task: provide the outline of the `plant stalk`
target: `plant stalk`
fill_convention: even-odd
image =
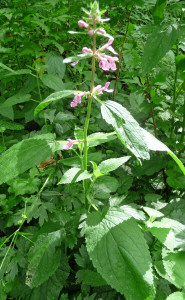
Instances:
[[[92,73],[90,91],[90,95],[88,99],[87,115],[86,118],[84,130],[84,149],[83,156],[84,154],[83,165],[83,169],[86,170],[87,170],[87,155],[88,151],[87,142],[87,137],[89,124],[91,111],[92,97],[91,95],[93,91],[94,86],[95,68],[95,56],[93,56],[92,59]],[[87,199],[88,186],[87,179],[85,179],[84,182],[85,201],[85,207],[88,211],[88,197]],[[94,34],[93,37],[93,54],[95,54],[96,50],[96,34]],[[95,32],[95,20],[93,23],[93,29]]]
[[[130,11],[128,20],[126,30],[125,36],[124,36],[120,52],[119,59],[118,69],[117,72],[115,84],[113,94],[113,100],[115,100],[115,95],[118,81],[120,73],[121,64],[123,51],[124,46],[127,36],[129,28],[131,14],[133,9],[133,6],[132,6]]]

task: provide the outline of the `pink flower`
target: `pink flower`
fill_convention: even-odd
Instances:
[[[90,30],[88,34],[90,35],[90,36],[94,34],[94,31],[92,30]]]
[[[104,90],[105,91],[110,93],[113,92],[113,89],[111,89],[109,90],[108,88],[110,84],[110,82],[107,82],[103,88],[101,85],[96,86],[93,90],[93,94],[103,94]]]
[[[108,43],[107,43],[100,48],[99,50],[101,50],[101,51],[108,48],[112,43],[113,43],[114,39],[109,39]]]
[[[63,148],[66,150],[67,150],[73,147],[73,144],[80,142],[80,140],[74,140],[68,139],[68,141],[64,146]]]
[[[70,64],[73,66],[76,66],[74,65],[78,64],[79,60],[76,61]]]
[[[106,34],[106,31],[105,30],[100,28],[98,31],[102,34]]]
[[[109,92],[109,93],[113,92],[113,89],[109,89],[108,91],[108,88],[110,84],[110,82],[107,82],[103,88],[102,86],[99,90],[99,94],[102,94],[103,91]]]
[[[77,93],[75,92],[74,94],[75,96],[73,100],[70,104],[71,107],[75,107],[79,104],[81,104],[81,97],[89,93],[90,92],[85,92]]]
[[[85,53],[92,53],[92,50],[90,48],[84,47],[83,46],[82,52]]]
[[[80,27],[84,27],[85,28],[89,27],[88,23],[84,22],[83,20],[79,20],[78,23],[79,28]]]

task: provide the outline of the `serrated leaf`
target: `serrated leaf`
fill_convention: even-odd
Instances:
[[[49,277],[53,275],[59,266],[60,264],[61,253],[61,249],[56,250],[55,248],[60,245],[61,241],[61,234],[60,230],[48,234],[46,235],[40,235],[35,243],[31,248],[28,254],[28,262],[29,260],[28,269],[26,275],[27,276],[26,283],[26,284],[32,288],[37,287],[42,284],[49,279]]]
[[[89,216],[87,220],[87,226],[85,231],[87,248],[89,255],[92,260],[94,266],[97,270],[110,286],[118,291],[128,299],[136,299],[137,294],[137,300],[153,299],[154,291],[154,285],[152,271],[152,264],[148,248],[145,240],[135,220],[118,208],[109,208],[109,209],[103,218],[98,213],[94,213]]]
[[[166,300],[185,300],[185,293],[181,292],[176,292],[172,294],[167,297]]]
[[[77,282],[81,282],[87,285],[89,285],[93,287],[98,287],[102,286],[107,285],[106,281],[102,278],[100,274],[94,271],[86,269],[87,270],[79,270],[76,275],[77,279]]]
[[[184,289],[185,287],[185,278],[184,274],[185,264],[185,252],[175,252],[173,253],[168,250],[164,248],[163,247],[162,253],[163,263],[165,270],[170,278],[172,283],[179,288]]]
[[[67,259],[67,258],[62,252],[61,257],[61,262],[59,267],[51,277],[46,281],[38,287],[30,289],[29,290],[30,297],[28,299],[27,297],[23,295],[23,299],[30,300],[40,300],[43,298],[43,294],[45,300],[54,300],[58,299],[60,293],[63,287],[64,286],[69,275],[69,267]]]
[[[14,145],[6,151],[0,156],[0,170],[1,168],[0,177],[0,184],[14,178],[18,175],[35,166],[49,157],[55,152],[56,143],[55,143],[53,134],[45,134],[39,135],[22,141]]]
[[[62,79],[64,76],[66,67],[61,56],[60,56],[55,53],[47,53],[45,59],[46,64],[47,68],[48,74],[57,75]]]
[[[40,77],[40,78],[43,83],[43,84],[52,89],[56,91],[60,91],[63,90],[63,86],[64,86],[62,81],[61,78],[55,75],[51,74],[45,74]]]
[[[98,167],[100,172],[103,174],[106,174],[110,172],[115,170],[123,164],[127,162],[130,158],[130,156],[127,156],[119,158],[114,158],[106,160],[102,162],[101,163]]]
[[[38,112],[42,110],[46,107],[51,103],[54,101],[56,101],[60,99],[68,97],[75,94],[73,93],[76,91],[70,90],[65,90],[57,92],[56,92],[50,95],[37,106],[35,110],[34,115],[38,114]]]
[[[148,148],[145,142],[143,133],[142,132],[141,128],[137,122],[125,108],[121,105],[115,102],[108,100],[101,106],[101,110],[102,116],[108,124],[111,124],[114,128],[119,138],[124,145],[138,158],[148,159],[150,158]]]
[[[144,135],[145,142],[146,142],[149,149],[155,151],[165,151],[172,157],[179,167],[185,176],[185,168],[183,164],[178,158],[167,146],[157,139],[151,134],[147,131],[143,129],[142,130],[142,131]]]
[[[85,54],[80,54],[75,56],[69,57],[63,60],[63,63],[71,63],[75,61],[84,59],[92,57],[92,55],[88,54],[83,53]]]
[[[104,176],[97,178],[97,179],[93,187],[93,195],[95,198],[102,199],[107,199],[110,195],[110,193],[115,193],[118,188],[119,184],[118,180],[114,177],[108,176]]]
[[[149,36],[145,45],[144,52],[142,60],[142,68],[144,73],[146,73],[150,72],[152,68],[156,66],[157,64],[165,55],[172,47],[176,42],[178,35],[177,29],[174,25],[170,25],[165,29],[160,30],[160,26],[158,32],[156,32],[156,31]]]
[[[90,173],[86,170],[84,172],[82,169],[74,167],[75,168],[72,168],[65,172],[61,179],[58,183],[59,184],[65,184],[78,182],[92,177],[92,174],[88,174]]]

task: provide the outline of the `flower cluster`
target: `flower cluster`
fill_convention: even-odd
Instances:
[[[73,144],[79,143],[81,141],[79,140],[74,140],[68,139],[68,141],[64,146],[63,148],[66,150],[67,150],[73,147]]]
[[[119,55],[118,54],[111,45],[113,45],[112,44],[114,40],[112,37],[108,42],[97,50],[94,55],[95,55],[96,58],[99,59],[99,67],[105,71],[112,70],[116,70],[116,63],[114,62],[118,61],[118,57],[116,56],[113,57],[104,53],[104,50],[108,50],[115,55]],[[93,53],[93,52],[90,48],[84,47],[83,46],[82,52],[85,53],[89,53],[91,56]],[[74,66],[80,61],[76,61],[71,64],[72,65]]]
[[[113,89],[108,89],[108,88],[110,84],[110,82],[107,82],[103,88],[101,85],[99,85],[95,87],[94,88],[92,93],[89,92],[91,91],[85,92],[75,92],[74,94],[75,96],[73,100],[70,105],[72,106],[70,107],[75,107],[79,104],[81,103],[81,98],[84,96],[93,96],[93,97],[99,94],[103,94],[104,91],[111,93],[113,92]]]

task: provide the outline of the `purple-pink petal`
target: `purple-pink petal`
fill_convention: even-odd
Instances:
[[[89,24],[83,21],[84,20],[79,20],[78,23],[79,28],[80,27],[84,27],[85,28],[89,27]]]
[[[70,64],[73,66],[76,66],[74,65],[78,64],[79,60],[76,61]]]

